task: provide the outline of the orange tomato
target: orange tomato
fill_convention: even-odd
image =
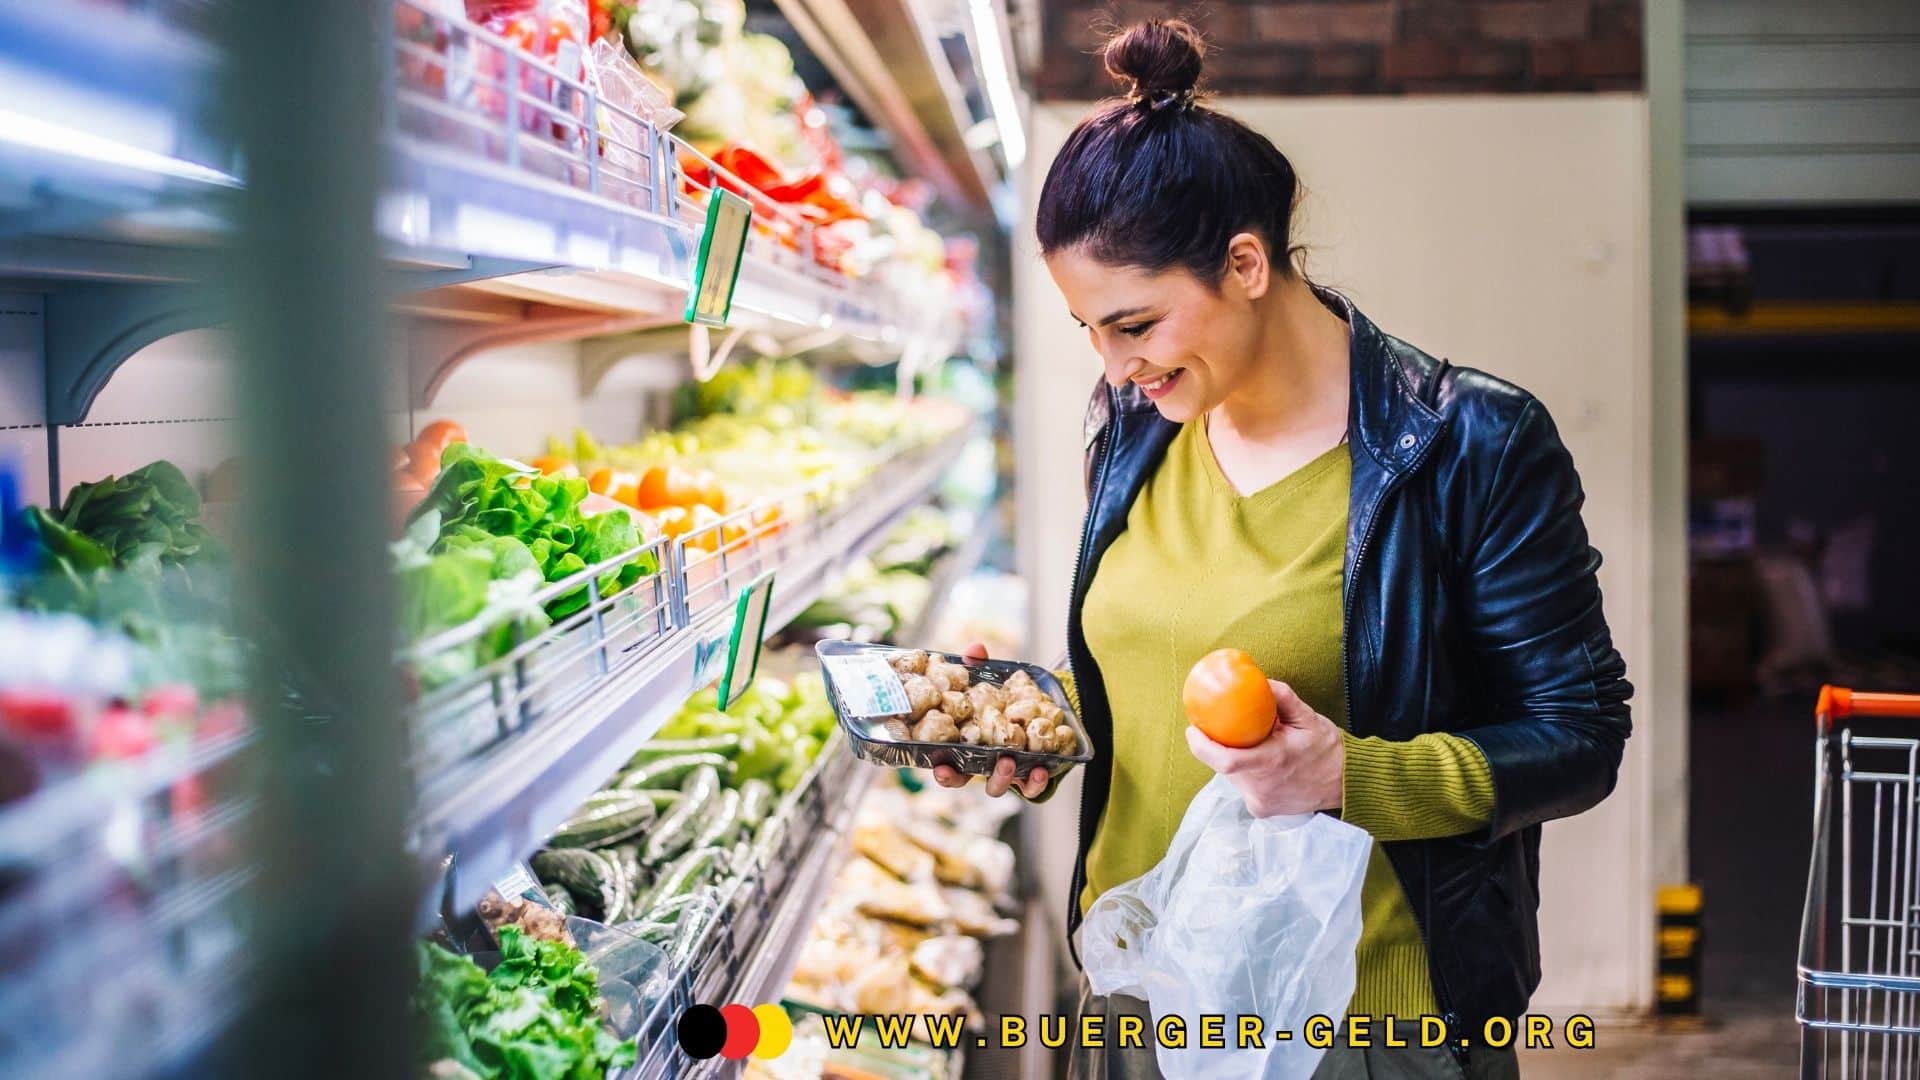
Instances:
[[[588,483],[590,491],[596,494],[606,494],[612,485],[613,471],[608,467],[603,466],[589,474]]]
[[[723,547],[730,553],[742,546],[747,534],[746,526],[736,521],[727,521],[721,527],[721,538]]]
[[[684,507],[668,507],[659,511],[654,518],[660,534],[670,540],[686,534],[691,527],[691,515]]]
[[[721,516],[703,504],[696,504],[692,507],[690,533],[687,543],[689,547],[708,552],[716,551],[720,543],[723,530],[715,528]]]
[[[551,475],[573,467],[568,459],[555,455],[542,455],[532,459],[529,464],[544,474]]]
[[[678,506],[689,507],[701,501],[703,492],[695,476],[681,467],[670,465],[657,465],[647,470],[638,487],[639,508],[648,510],[665,506]]]
[[[431,488],[440,471],[438,452],[429,453],[427,449],[417,444],[411,444],[409,448],[410,462],[404,472],[424,488]]]
[[[1237,748],[1251,747],[1265,740],[1274,728],[1276,705],[1266,677],[1246,651],[1224,647],[1205,655],[1190,671],[1183,686],[1182,702],[1189,721],[1215,742]]]
[[[701,471],[697,476],[697,482],[701,490],[701,494],[698,500],[718,512],[724,514],[728,506],[728,498],[724,487],[711,472]]]
[[[414,445],[429,455],[437,468],[445,447],[451,443],[468,441],[467,434],[459,424],[448,420],[439,420],[428,424],[419,431],[414,440]]]
[[[623,504],[635,508],[639,507],[639,491],[637,479],[628,473],[618,473],[614,476],[612,487],[607,493],[610,497]]]
[[[781,511],[778,504],[768,504],[753,511],[749,516],[757,535],[776,535],[781,529]]]

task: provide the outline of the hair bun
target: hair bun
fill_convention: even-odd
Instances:
[[[1169,103],[1191,104],[1193,94],[1201,76],[1206,45],[1198,31],[1186,21],[1175,19],[1150,19],[1129,27],[1109,40],[1104,50],[1104,62],[1109,74],[1128,85],[1128,96],[1137,103],[1153,109]]]

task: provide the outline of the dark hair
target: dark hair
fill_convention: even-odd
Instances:
[[[1227,243],[1237,232],[1253,231],[1265,239],[1281,276],[1293,273],[1290,225],[1299,187],[1289,160],[1266,138],[1234,118],[1195,103],[1206,47],[1198,32],[1185,21],[1153,19],[1134,25],[1109,40],[1103,54],[1108,73],[1128,84],[1128,96],[1107,103],[1077,126],[1050,167],[1038,200],[1036,230],[1043,254],[1083,245],[1100,262],[1157,271],[1180,265],[1208,284],[1216,284],[1224,274]]]

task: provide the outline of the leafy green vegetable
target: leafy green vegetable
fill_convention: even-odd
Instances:
[[[420,1064],[451,1061],[483,1080],[598,1080],[635,1062],[636,1043],[614,1037],[599,1022],[601,1003],[597,974],[577,949],[560,942],[528,940],[516,927],[506,926],[500,929],[501,962],[488,974],[472,961],[429,943],[419,944],[420,976],[411,1007],[420,1036]]]
[[[430,511],[416,518],[401,540],[392,545],[401,596],[402,631],[407,641],[419,642],[489,613],[487,632],[454,648],[435,650],[416,673],[423,687],[430,690],[446,684],[511,651],[517,637],[522,642],[549,624],[546,613],[530,599],[544,582],[538,565],[527,546],[516,539],[492,536],[478,530],[464,530],[436,541],[440,533],[438,512]]]
[[[25,508],[18,519],[20,529],[32,536],[40,554],[35,576],[20,588],[20,602],[29,609],[69,612],[124,631],[148,650],[141,681],[147,685],[185,680],[209,698],[227,697],[242,688],[244,653],[239,639],[225,632],[228,559],[225,551],[200,522],[201,504],[198,494],[177,467],[162,459],[122,476],[76,485],[58,509]]]
[[[442,469],[429,493],[413,513],[414,524],[435,514],[439,523],[438,540],[430,550],[437,555],[490,537],[518,542],[545,583],[561,581],[592,565],[636,549],[642,541],[629,516],[620,510],[587,516],[579,509],[590,493],[586,481],[578,477],[544,476],[501,460],[467,443],[453,443],[443,452]],[[603,597],[625,589],[644,576],[658,571],[658,564],[649,553],[626,563],[596,580]],[[589,600],[585,584],[547,602],[546,613],[550,619],[562,619],[583,609]]]

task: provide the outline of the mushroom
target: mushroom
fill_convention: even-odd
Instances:
[[[940,708],[957,721],[966,721],[972,719],[974,715],[974,709],[972,701],[965,695],[959,692],[950,690],[942,694],[942,702]]]
[[[930,659],[927,666],[927,673],[930,678],[944,676],[950,690],[964,690],[972,681],[971,673],[965,665],[937,659]]]
[[[1008,693],[1016,698],[1044,696],[1030,675],[1024,671],[1017,671],[1006,680],[1005,687]]]
[[[958,742],[962,740],[962,735],[951,717],[937,708],[927,712],[911,729],[914,740],[929,742]]]
[[[971,705],[973,713],[977,715],[989,708],[1004,709],[1008,703],[1008,696],[1002,688],[991,683],[979,682],[968,687],[964,693]]]
[[[909,703],[912,717],[917,720],[924,716],[928,711],[939,706],[941,702],[941,692],[928,677],[919,675],[905,677],[903,684]]]

